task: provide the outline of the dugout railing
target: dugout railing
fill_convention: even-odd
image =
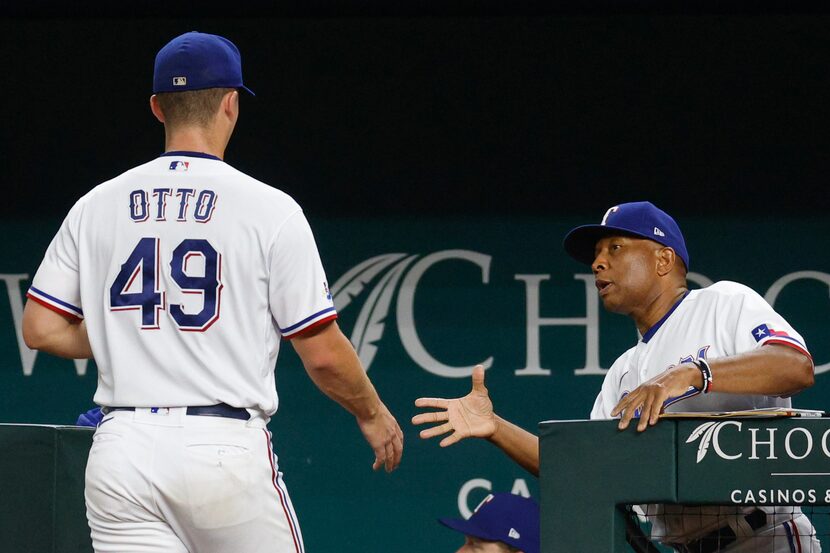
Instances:
[[[824,551],[830,551],[827,507],[830,503],[830,419],[824,418],[695,418],[667,419],[639,434],[633,425],[625,431],[618,431],[616,421],[547,421],[540,424],[540,469],[542,553],[584,552],[589,553],[611,553],[637,551],[629,543],[633,526],[640,525],[645,517],[632,515],[631,506],[649,504],[749,506],[798,505],[811,515]],[[657,543],[641,547],[642,551],[673,551]]]
[[[94,429],[68,426],[13,424],[0,424],[0,551],[19,553],[93,553],[84,507],[84,473]]]

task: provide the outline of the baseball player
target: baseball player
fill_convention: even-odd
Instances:
[[[68,358],[94,358],[98,367],[98,385],[94,400],[105,414],[95,433],[86,472],[87,513],[95,552],[176,553],[299,553],[304,551],[302,535],[265,426],[278,408],[274,369],[281,338],[290,340],[316,386],[352,413],[375,454],[374,469],[395,470],[402,456],[402,431],[370,383],[351,345],[338,328],[335,309],[313,235],[300,207],[287,195],[244,174],[222,161],[238,117],[240,92],[251,92],[243,85],[239,50],[228,39],[195,31],[176,37],[157,53],[150,107],[165,129],[166,153],[94,188],[74,205],[49,247],[29,291],[22,330],[28,346]]]
[[[611,207],[598,225],[579,226],[567,235],[563,246],[572,257],[592,267],[598,292],[606,310],[632,317],[642,338],[610,367],[591,413],[591,419],[620,418],[619,428],[625,430],[636,416],[639,431],[657,423],[662,411],[717,411],[790,406],[790,396],[814,384],[813,362],[802,337],[754,291],[740,284],[724,281],[700,290],[689,291],[686,281],[689,259],[684,239],[676,221],[649,202],[634,202]],[[821,551],[810,521],[797,509],[786,507],[742,510],[734,507],[693,508],[678,506],[650,506],[650,514],[656,514],[652,535],[682,552],[743,551],[763,552]],[[539,459],[537,437],[495,415],[484,384],[483,368],[473,372],[473,389],[467,397],[451,400],[424,397],[416,401],[417,406],[438,408],[442,411],[415,415],[413,423],[441,423],[420,433],[427,438],[450,432],[440,443],[444,447],[470,436],[488,438],[529,471],[538,475]]]

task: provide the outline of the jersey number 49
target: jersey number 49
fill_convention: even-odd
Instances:
[[[169,305],[170,316],[181,331],[205,331],[219,318],[221,290],[223,286],[221,280],[222,257],[206,239],[185,239],[173,251],[170,266],[170,276],[183,293],[202,295],[202,309],[196,313],[186,313],[182,305],[174,304]],[[110,289],[110,307],[112,311],[140,310],[141,314],[141,329],[159,329],[159,312],[166,310],[166,291],[162,289],[159,271],[160,259],[160,242],[158,238],[146,237],[141,239],[123,264]],[[204,267],[203,276],[192,276],[188,274],[188,263],[200,257]],[[136,281],[140,278],[140,287]]]

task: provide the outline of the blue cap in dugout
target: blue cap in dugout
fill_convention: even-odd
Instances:
[[[173,39],[158,52],[155,60],[153,86],[153,93],[186,91],[213,88],[235,88],[244,90],[252,95],[255,93],[243,85],[240,52],[232,42],[223,37],[194,31],[183,34]]]
[[[540,553],[540,514],[538,504],[532,499],[508,493],[489,494],[479,505],[468,520],[443,518],[438,521],[448,527],[469,536],[492,541],[498,541],[519,549],[525,553]]]
[[[572,229],[566,236],[563,243],[566,252],[577,261],[591,265],[595,257],[595,247],[598,240],[606,236],[618,234],[648,239],[673,249],[678,257],[682,259],[688,272],[689,268],[689,256],[681,230],[673,218],[650,202],[643,201],[620,204],[607,210],[600,224],[583,225]]]

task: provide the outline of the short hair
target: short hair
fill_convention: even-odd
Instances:
[[[198,90],[171,92],[163,92],[156,94],[159,106],[164,116],[166,124],[173,126],[198,126],[205,127],[210,123],[217,111],[223,97],[235,88],[210,88]]]

